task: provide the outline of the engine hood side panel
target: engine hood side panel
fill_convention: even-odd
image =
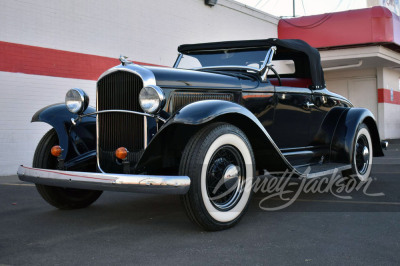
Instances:
[[[177,69],[173,68],[153,67],[145,67],[153,72],[156,80],[156,85],[160,87],[167,88],[192,88],[215,89],[220,89],[241,90],[242,88],[240,79],[236,77],[220,74],[205,72],[189,70]]]

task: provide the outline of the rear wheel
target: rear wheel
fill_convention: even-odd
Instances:
[[[99,198],[102,193],[102,191],[79,189],[65,188],[36,184],[36,187],[41,196],[50,204],[60,209],[75,209],[87,207]],[[57,161],[56,157],[52,156],[50,151],[53,146],[58,144],[58,138],[54,129],[52,129],[43,136],[36,149],[33,161],[33,167],[47,169],[57,169]]]
[[[181,161],[180,168],[180,175],[188,175],[191,179],[191,186],[188,193],[181,197],[189,218],[194,222],[207,230],[213,231],[226,229],[236,224],[244,214],[248,206],[252,192],[252,188],[254,171],[254,156],[249,142],[244,133],[239,129],[233,125],[222,123],[214,123],[202,129],[193,136],[185,148]]]
[[[371,137],[367,125],[362,123],[358,127],[355,140],[353,145],[352,164],[352,169],[343,172],[344,177],[352,178],[358,181],[364,182],[367,181],[370,175],[372,167],[373,151]]]

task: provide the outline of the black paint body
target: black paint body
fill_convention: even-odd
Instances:
[[[147,118],[147,126],[148,144],[141,157],[131,168],[131,173],[166,174],[177,174],[182,151],[191,136],[204,125],[215,122],[223,122],[230,123],[240,128],[249,139],[255,154],[257,170],[279,171],[294,170],[294,166],[308,165],[318,163],[336,163],[351,164],[353,143],[358,126],[362,123],[367,124],[373,143],[374,157],[383,155],[375,119],[369,110],[361,108],[354,108],[350,102],[343,97],[329,91],[323,86],[286,86],[284,81],[293,77],[282,76],[282,87],[271,84],[272,79],[263,82],[258,74],[240,70],[199,71],[157,67],[145,67],[154,73],[156,84],[165,92],[166,104],[159,115],[168,120],[164,124],[154,118]],[[70,119],[78,117],[69,112],[63,103],[44,108],[36,113],[31,120],[45,122],[53,126],[57,132],[61,145],[64,149],[63,156],[67,169],[74,170],[95,171],[96,157],[96,117],[85,117],[74,126]],[[205,99],[190,103],[185,106],[177,106],[178,95],[201,95]],[[85,113],[95,112],[94,108],[90,107]],[[207,99],[207,95],[213,95],[218,98]],[[230,100],[222,100],[217,97],[225,97]],[[123,65],[119,70],[124,71]]]

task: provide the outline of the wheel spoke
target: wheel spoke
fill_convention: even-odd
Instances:
[[[239,200],[243,192],[241,188],[244,182],[244,176],[241,172],[241,169],[245,169],[244,163],[243,159],[237,149],[230,145],[226,145],[219,148],[212,157],[208,166],[206,181],[207,191],[211,201],[215,207],[221,210],[226,211],[234,207]],[[234,172],[235,176],[226,175],[227,170]]]
[[[362,175],[365,174],[368,168],[369,160],[369,148],[368,150],[369,145],[368,141],[365,135],[360,135],[357,141],[355,148],[355,163],[358,173]]]

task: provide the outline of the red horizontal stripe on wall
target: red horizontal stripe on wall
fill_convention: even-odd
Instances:
[[[400,92],[398,91],[393,91],[393,99],[391,95],[391,90],[386,89],[382,88],[379,88],[378,91],[378,103],[388,103],[400,105]]]
[[[118,59],[101,56],[79,53],[39,47],[6,42],[0,42],[0,71],[29,74],[81,79],[90,80],[97,80],[100,75],[106,70],[121,63]],[[140,62],[134,62],[141,65],[156,65]]]

